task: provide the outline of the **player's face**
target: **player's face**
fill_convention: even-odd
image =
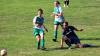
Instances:
[[[54,2],[54,6],[57,7],[58,6],[57,2]]]
[[[38,15],[41,16],[42,15],[41,11],[38,11]]]
[[[68,26],[65,22],[63,25],[63,28],[67,28]]]

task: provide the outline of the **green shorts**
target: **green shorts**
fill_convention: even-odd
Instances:
[[[44,33],[43,29],[41,29],[33,28],[33,34],[35,38],[37,35],[44,34]]]
[[[54,21],[54,25],[61,25],[62,27],[63,23],[63,22]]]

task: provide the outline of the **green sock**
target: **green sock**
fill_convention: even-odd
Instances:
[[[44,39],[45,38],[41,39],[41,47],[44,48]]]
[[[41,48],[40,47],[40,41],[38,41],[37,44],[37,49]]]
[[[54,30],[54,39],[57,39],[57,30]]]

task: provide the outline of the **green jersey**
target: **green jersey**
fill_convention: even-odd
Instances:
[[[33,20],[34,26],[34,28],[42,29],[43,27],[42,26],[44,22],[44,18],[43,17],[35,16]],[[39,24],[40,26],[39,28],[36,24]]]
[[[61,6],[57,6],[59,7],[54,7],[54,12],[52,13],[57,14],[62,13],[62,10]],[[55,16],[55,21],[59,22],[63,22],[63,18],[64,20],[63,15],[60,16],[56,17]]]

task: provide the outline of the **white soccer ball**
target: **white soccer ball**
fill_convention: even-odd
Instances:
[[[7,50],[6,49],[2,49],[0,52],[0,55],[2,56],[6,56],[7,54]]]

